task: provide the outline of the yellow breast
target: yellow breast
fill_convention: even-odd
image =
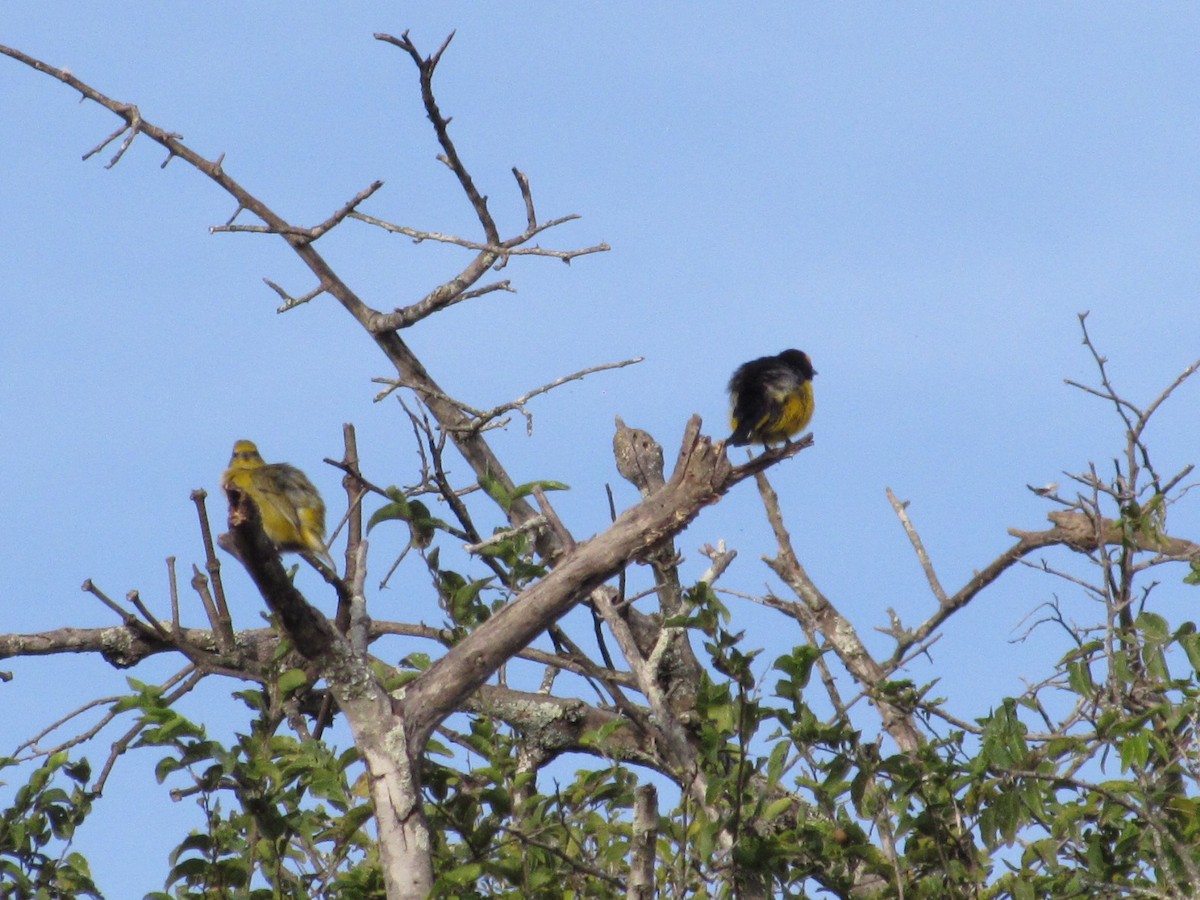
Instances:
[[[755,430],[758,439],[763,443],[782,442],[799,433],[808,425],[812,418],[815,406],[812,382],[805,382],[798,389],[788,392],[778,407],[772,410],[772,414],[766,417]]]

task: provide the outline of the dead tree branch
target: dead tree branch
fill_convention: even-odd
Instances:
[[[741,469],[732,467],[721,451],[699,433],[700,419],[695,416],[689,421],[672,478],[638,505],[626,510],[609,529],[563,555],[551,572],[465,638],[407,689],[405,705],[410,712],[411,742],[421,747],[433,728],[491,675],[505,660],[529,643],[536,635],[623,568],[627,561],[682,530],[702,510],[745,476]]]

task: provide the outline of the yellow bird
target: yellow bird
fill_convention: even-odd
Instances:
[[[816,373],[807,354],[790,348],[776,356],[767,356],[745,363],[734,372],[728,387],[732,400],[731,423],[733,431],[727,442],[734,446],[785,442],[805,428],[811,420],[815,405],[812,380]]]
[[[280,551],[310,551],[332,569],[336,569],[325,543],[325,506],[316,488],[300,470],[286,463],[265,464],[254,442],[239,439],[235,444],[229,466],[221,478],[222,489],[238,490],[249,496],[258,508],[264,532]]]

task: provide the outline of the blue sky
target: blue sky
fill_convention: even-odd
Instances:
[[[889,606],[915,625],[933,604],[883,491],[890,486],[905,500],[951,590],[1008,546],[1007,527],[1040,528],[1047,507],[1025,490],[1118,453],[1122,428],[1102,403],[1063,386],[1063,378],[1095,381],[1075,315],[1084,310],[1118,385],[1144,405],[1199,355],[1200,205],[1200,11],[1185,4],[521,4],[361,4],[340,8],[277,3],[129,4],[108,8],[12,0],[0,12],[0,40],[70,71],[185,138],[287,218],[315,224],[376,178],[386,182],[364,211],[414,227],[473,234],[470,211],[436,154],[408,58],[370,35],[408,30],[428,53],[457,28],[436,85],[458,146],[506,232],[520,229],[524,213],[509,168],[526,171],[543,218],[578,212],[583,218],[543,237],[545,246],[613,246],[573,264],[517,260],[504,274],[518,289],[461,305],[404,334],[437,380],[467,403],[489,407],[582,367],[644,355],[644,364],[589,378],[534,402],[534,436],[517,423],[495,439],[517,478],[555,478],[573,486],[557,503],[579,537],[605,526],[605,480],[625,505],[635,498],[614,472],[609,446],[615,414],[656,434],[672,460],[687,416],[700,412],[710,434],[725,434],[725,381],[740,361],[795,345],[811,353],[817,370],[816,446],[772,474],[809,573],[879,651]],[[116,127],[113,117],[47,77],[0,59],[4,282],[0,382],[7,462],[0,472],[0,538],[13,554],[0,573],[6,632],[110,624],[113,617],[78,588],[89,577],[115,598],[136,587],[156,609],[166,610],[165,556],[179,557],[182,581],[202,557],[189,491],[208,488],[214,522],[223,520],[216,484],[235,438],[256,439],[265,456],[304,467],[336,510],[343,506],[337,474],[319,461],[340,454],[341,422],[355,422],[367,467],[378,482],[411,483],[416,462],[408,426],[395,404],[371,402],[386,362],[330,299],[279,316],[264,276],[302,294],[312,282],[277,238],[207,233],[233,213],[228,199],[202,177],[141,139],[113,171],[79,157]],[[1003,580],[955,620],[916,679],[939,677],[957,712],[969,718],[1044,671],[1065,648],[1057,636],[1010,645],[1027,613],[1067,585],[1023,571]],[[457,253],[348,224],[318,245],[367,303],[385,309],[412,302],[466,261]],[[191,811],[129,797],[149,785],[150,758],[133,755],[103,801],[111,829],[80,837],[82,850],[129,847],[133,827],[144,858],[94,858],[103,886],[116,898],[157,888],[173,833],[161,827],[147,844],[145,821],[190,821]],[[58,658],[5,663],[17,680],[0,688],[0,746],[7,749],[96,690],[121,691],[124,677],[92,661]],[[755,493],[745,484],[684,534],[685,578],[704,571],[698,546],[723,538],[742,551],[726,584],[751,592],[773,582],[757,557],[772,550]],[[1184,386],[1148,435],[1166,472],[1195,459],[1198,386]],[[779,649],[779,620],[734,601],[751,643]],[[251,625],[260,607],[247,583],[226,565],[237,620]],[[420,602],[425,582],[415,568],[376,604]],[[1182,616],[1189,596],[1173,583],[1159,589],[1164,614]],[[396,547],[382,531],[372,543],[379,575]],[[1198,517],[1181,505],[1171,529],[1194,536]],[[172,671],[164,661],[136,674],[148,680]]]

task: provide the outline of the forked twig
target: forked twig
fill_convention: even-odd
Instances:
[[[617,362],[601,364],[583,369],[531,390],[517,398],[488,410],[478,409],[438,391],[434,392],[417,384],[401,379],[374,378],[373,383],[387,385],[387,389],[377,394],[374,400],[378,402],[400,388],[409,388],[420,396],[433,396],[451,403],[473,418],[469,421],[448,430],[458,432],[475,433],[485,429],[506,412],[518,411],[526,418],[527,434],[533,434],[533,415],[524,407],[530,400],[549,391],[597,372],[621,368],[643,362],[645,357],[637,357]]]

